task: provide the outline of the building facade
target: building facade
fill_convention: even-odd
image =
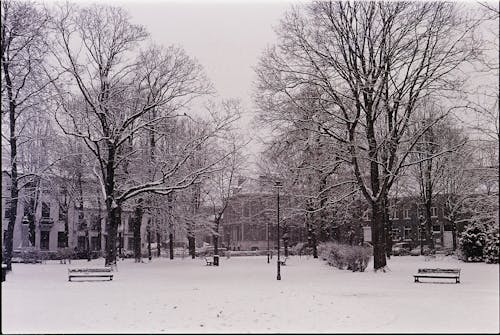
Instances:
[[[222,241],[223,245],[231,250],[264,250],[277,248],[278,224],[278,196],[277,191],[269,181],[261,177],[256,179],[248,178],[241,178],[233,191],[223,217]],[[306,238],[304,215],[297,212],[291,196],[286,194],[280,194],[280,236],[282,241],[290,246],[302,241]]]
[[[103,203],[98,197],[99,191],[93,183],[84,183],[83,190],[83,201],[80,203],[68,196],[67,191],[56,185],[63,185],[56,176],[49,180],[39,180],[35,183],[24,185],[20,190],[13,236],[13,247],[14,253],[24,250],[38,250],[48,258],[55,257],[60,253],[70,251],[76,253],[80,257],[86,257],[89,249],[94,257],[103,256],[106,249],[108,229],[107,216]],[[152,227],[149,235],[153,245],[160,241],[161,247],[166,248],[169,231],[173,233],[175,243],[185,244],[186,236],[185,231],[174,225],[169,225],[164,218],[154,218],[146,213],[142,218],[141,231],[141,248],[144,254],[147,249],[148,227]],[[118,237],[117,246],[120,252],[131,253],[134,249],[134,237],[133,212],[129,209],[123,209],[121,217],[121,223],[118,227]],[[5,170],[2,174],[2,196],[1,200],[2,232],[2,240],[4,245],[11,210],[9,205],[10,193],[10,177]]]

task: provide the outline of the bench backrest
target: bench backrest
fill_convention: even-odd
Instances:
[[[76,268],[74,269],[68,269],[69,272],[72,273],[92,272],[112,272],[112,268]]]
[[[422,269],[418,269],[418,273],[447,273],[458,274],[460,273],[460,269],[450,269],[432,268],[424,268]]]

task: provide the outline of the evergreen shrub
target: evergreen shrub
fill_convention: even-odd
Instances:
[[[500,247],[499,236],[499,232],[498,228],[496,228],[488,232],[487,237],[486,244],[484,249],[483,252],[486,263],[499,263],[499,251]]]
[[[487,239],[486,227],[482,224],[478,223],[473,223],[467,226],[460,236],[459,241],[460,258],[464,261],[469,262],[479,262],[484,261],[484,257],[483,252],[486,245]]]

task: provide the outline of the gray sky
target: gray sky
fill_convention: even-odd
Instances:
[[[144,25],[150,34],[152,42],[165,46],[176,44],[184,48],[189,56],[194,57],[203,65],[208,76],[215,86],[221,98],[241,98],[245,112],[240,127],[247,129],[243,133],[252,137],[256,135],[255,131],[247,126],[253,116],[251,95],[255,76],[253,69],[266,46],[276,43],[276,35],[273,29],[278,25],[285,12],[292,4],[308,1],[290,0],[228,0],[224,1],[206,0],[89,0],[85,2],[96,2],[120,6],[126,9],[130,14],[134,23]],[[261,149],[255,140],[248,148],[254,156]],[[468,0],[464,2],[477,7],[476,1]]]
[[[177,44],[184,48],[189,55],[196,58],[203,65],[208,76],[215,86],[221,98],[240,98],[246,113],[242,119],[241,126],[246,128],[249,136],[255,135],[252,130],[245,126],[249,124],[252,114],[252,83],[255,79],[253,68],[256,64],[265,47],[275,42],[275,34],[273,28],[278,25],[280,19],[293,2],[297,4],[298,0],[236,1],[222,1],[204,0],[188,1],[154,0],[145,1],[133,0],[102,0],[101,2],[120,6],[128,10],[134,23],[144,25],[150,34],[152,42],[166,46],[172,44]],[[250,153],[256,154],[260,146],[255,142],[250,145]]]

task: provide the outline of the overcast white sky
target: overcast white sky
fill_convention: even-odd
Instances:
[[[156,0],[143,1],[137,0],[101,0],[101,2],[120,6],[128,10],[132,17],[133,22],[144,25],[150,34],[153,42],[166,46],[172,44],[177,44],[183,47],[190,56],[196,58],[203,65],[208,76],[214,84],[221,98],[241,98],[245,110],[245,114],[242,120],[242,127],[246,128],[249,136],[255,135],[252,130],[245,126],[250,122],[252,114],[252,105],[251,101],[252,85],[255,78],[253,67],[257,64],[259,58],[266,46],[275,43],[275,34],[273,28],[278,25],[280,19],[288,8],[298,0],[243,1],[239,0],[225,1],[202,0],[188,1]],[[250,148],[252,154],[256,154],[259,149],[258,143],[253,143]]]
[[[277,40],[273,28],[277,26],[284,13],[293,4],[308,1],[290,0],[230,0],[223,1],[203,0],[88,0],[84,2],[96,2],[120,6],[128,10],[134,22],[145,26],[151,36],[152,42],[163,45],[177,44],[184,48],[189,55],[198,59],[222,98],[240,98],[246,111],[242,124],[243,128],[251,120],[252,110],[251,94],[255,75],[253,69],[266,46],[273,44]],[[253,154],[257,153],[260,147],[255,144],[250,147]],[[470,4],[475,4],[474,0],[464,1]],[[249,136],[256,135],[249,129]]]

